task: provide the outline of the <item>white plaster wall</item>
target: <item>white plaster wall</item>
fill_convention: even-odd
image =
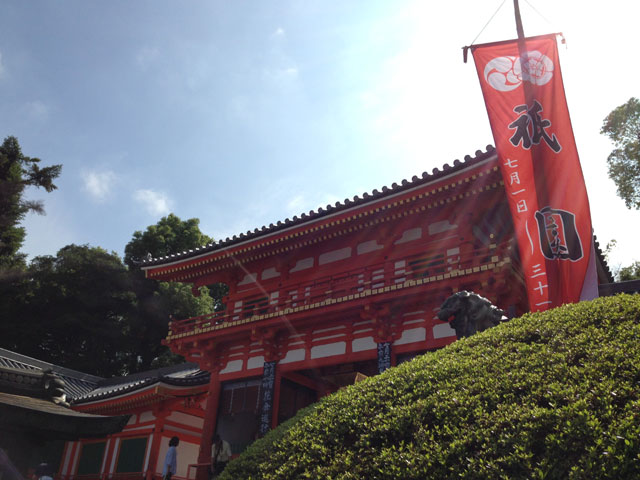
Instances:
[[[442,323],[442,324],[434,326],[432,330],[433,331],[433,335],[435,339],[448,337],[455,336],[455,330],[451,328],[448,323]]]
[[[242,281],[238,283],[238,286],[241,286],[249,284],[255,282],[258,276],[257,272],[246,274]]]
[[[140,414],[140,423],[143,423],[152,421],[156,418],[155,417],[152,412],[153,411],[145,411]]]
[[[241,359],[237,360],[233,360],[228,362],[224,369],[220,371],[221,375],[223,373],[227,373],[234,372],[242,370],[243,365],[243,361],[244,360]]]
[[[398,340],[393,343],[393,345],[399,345],[423,341],[426,339],[426,330],[423,326],[418,328],[410,329],[403,331],[401,336]]]
[[[204,420],[201,418],[181,412],[173,411],[166,419],[178,423],[198,428],[202,428]]]
[[[344,247],[346,248],[339,249],[325,253],[321,254],[319,257],[319,265],[323,265],[351,257],[351,247]]]
[[[249,369],[261,367],[264,365],[264,356],[258,356],[254,357],[250,357],[247,362],[247,369]]]
[[[266,280],[280,276],[280,272],[277,271],[275,267],[271,267],[271,268],[266,269],[262,272],[261,277],[262,280]]]
[[[361,255],[382,249],[383,245],[378,244],[376,240],[370,240],[357,245],[357,255]]]
[[[410,242],[421,238],[422,234],[422,228],[413,228],[415,229],[410,229],[403,232],[402,237],[395,242],[396,245]]]
[[[432,235],[450,230],[456,229],[458,226],[454,224],[450,224],[448,220],[442,220],[444,221],[434,222],[428,226],[428,231],[430,235]]]
[[[289,350],[286,355],[282,360],[277,363],[281,364],[290,363],[298,361],[304,361],[306,352],[305,349],[297,349],[295,350]]]
[[[295,266],[290,270],[290,274],[291,273],[307,269],[313,267],[314,263],[314,259],[313,257],[309,257],[309,258],[302,259],[298,261],[297,262]]]
[[[322,358],[346,353],[346,342],[342,341],[344,342],[339,342],[328,344],[316,346],[311,348],[311,358]]]
[[[424,320],[421,318],[411,320],[403,322],[403,326],[405,326],[418,323],[422,323]]]
[[[363,337],[365,338],[360,338],[352,340],[352,352],[356,352],[368,350],[375,349],[377,348],[377,344],[373,339],[373,337]]]
[[[178,470],[177,475],[180,477],[187,477],[188,464],[196,464],[197,462],[199,450],[199,445],[197,444],[181,441],[178,447]],[[191,468],[190,474],[192,478],[194,478],[195,472],[195,468]]]
[[[356,326],[369,325],[373,324],[372,320],[365,320],[361,321],[355,322],[353,324],[354,328]]]

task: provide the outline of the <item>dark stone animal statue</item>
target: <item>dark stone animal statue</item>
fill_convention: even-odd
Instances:
[[[448,321],[455,331],[458,339],[471,336],[477,332],[481,332],[502,322],[507,320],[504,311],[496,307],[487,299],[475,293],[466,291],[460,291],[447,298],[440,308],[437,317],[442,321]]]

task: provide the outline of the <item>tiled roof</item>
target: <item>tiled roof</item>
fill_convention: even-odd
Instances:
[[[49,369],[65,382],[65,394],[71,399],[84,395],[94,389],[102,378],[62,367],[26,356],[6,349],[0,348],[0,367],[6,367],[19,370],[36,371],[41,371]]]
[[[608,265],[604,254],[601,248],[596,236],[594,234],[594,244],[596,253],[599,263],[602,267],[607,280],[610,284],[614,282],[614,277]]]
[[[75,440],[80,437],[100,437],[121,431],[129,419],[130,415],[105,416],[79,412],[54,403],[48,400],[26,396],[0,392],[0,428],[12,430],[16,429],[39,437],[50,436],[63,440]]]
[[[160,383],[177,386],[195,386],[208,384],[210,376],[209,372],[200,370],[195,364],[189,363],[182,364],[149,371],[142,372],[122,377],[118,377],[103,380],[92,390],[74,399],[76,404],[84,403],[99,400],[116,396],[140,389],[153,384]]]
[[[0,367],[4,367],[17,370],[40,371],[50,369],[65,382],[65,393],[68,399],[74,403],[82,403],[115,396],[140,389],[146,386],[161,382],[168,385],[179,386],[195,386],[208,384],[210,376],[209,372],[200,370],[195,363],[186,363],[133,374],[126,376],[106,379],[69,369],[0,348]]]
[[[357,196],[331,205],[296,216],[259,228],[229,238],[187,251],[156,258],[143,259],[135,263],[144,268],[159,265],[200,255],[222,249],[238,243],[282,230],[330,215],[355,206],[360,206],[379,199],[396,194],[423,184],[427,184],[447,175],[460,171],[475,165],[493,156],[495,151],[493,146],[487,145],[486,152],[476,151],[474,158],[468,155],[464,157],[464,161],[454,160],[452,166],[446,164],[440,169],[434,168],[431,173],[424,172],[420,177],[414,176],[409,180],[403,179],[400,184],[394,182],[390,187],[384,186],[379,190],[375,189],[370,193],[365,192],[361,197]]]

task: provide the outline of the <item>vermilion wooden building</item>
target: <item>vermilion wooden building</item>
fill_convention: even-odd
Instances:
[[[165,343],[173,350],[211,373],[199,462],[208,463],[211,436],[216,430],[239,451],[254,438],[292,416],[300,408],[362,376],[372,375],[414,356],[443,346],[455,340],[454,330],[434,316],[439,306],[451,293],[465,289],[480,293],[513,316],[526,312],[527,299],[503,184],[493,148],[477,153],[475,157],[392,186],[358,197],[194,250],[143,262],[142,268],[150,279],[191,283],[196,296],[199,287],[222,281],[229,289],[225,310],[196,318],[173,320]]]
[[[84,412],[110,415],[131,414],[129,422],[122,432],[98,441],[87,439],[66,445],[59,473],[63,480],[84,479],[159,478],[169,437],[181,437],[178,478],[194,478],[199,464],[199,478],[205,478],[213,432],[219,432],[237,454],[251,441],[326,394],[420,354],[454,342],[456,332],[434,316],[442,302],[455,291],[471,290],[484,296],[513,316],[525,313],[528,303],[505,192],[493,147],[486,152],[401,183],[241,235],[169,257],[145,260],[141,266],[149,279],[190,283],[196,296],[202,286],[220,282],[229,286],[224,310],[199,317],[171,321],[165,344],[194,364],[97,382],[94,389],[76,398],[75,408]],[[597,269],[601,284],[612,279],[601,261]]]

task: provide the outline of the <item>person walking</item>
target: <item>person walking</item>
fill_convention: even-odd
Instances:
[[[171,480],[172,476],[176,474],[177,470],[177,447],[179,443],[179,439],[176,435],[170,439],[169,444],[169,448],[166,454],[163,469],[162,475],[164,480]]]

